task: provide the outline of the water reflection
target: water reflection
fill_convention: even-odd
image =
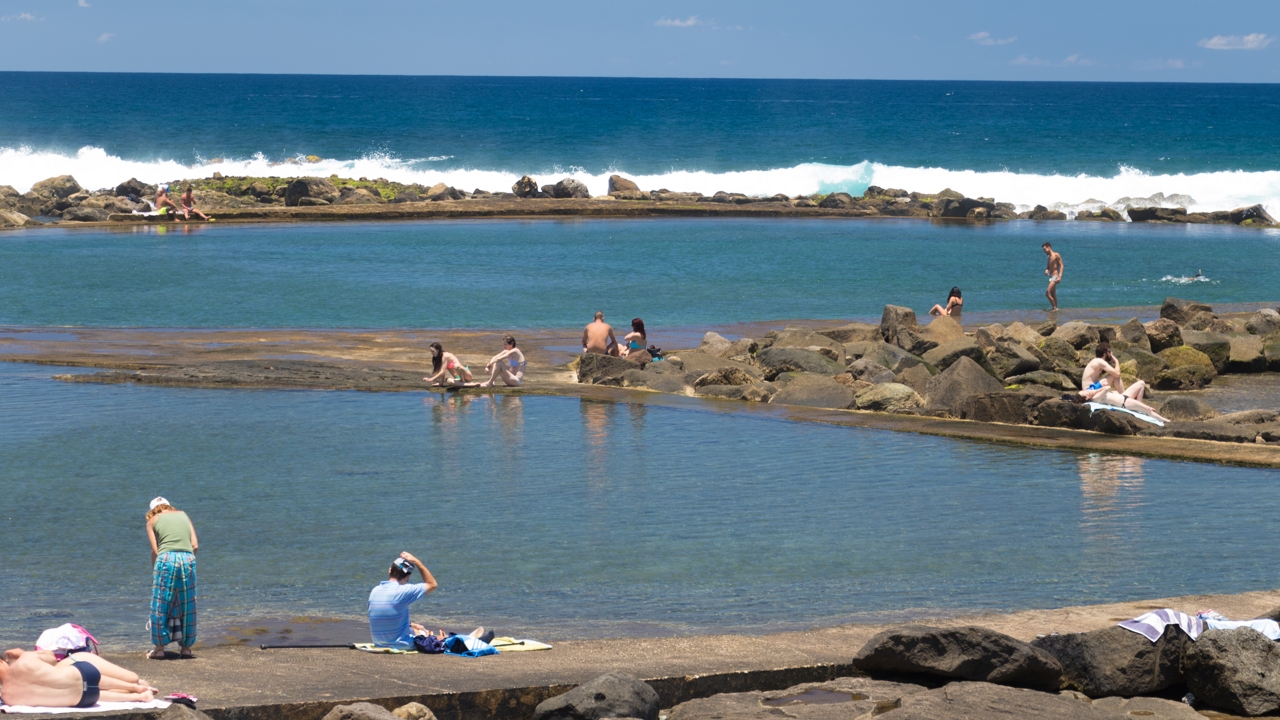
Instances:
[[[608,443],[612,419],[617,407],[614,403],[582,399],[580,403],[584,441],[585,476],[592,490],[600,490],[606,487],[610,469],[608,464],[609,452]]]
[[[1095,454],[1079,456],[1078,465],[1082,491],[1081,512],[1081,526],[1085,542],[1109,543],[1119,540],[1122,532],[1132,528],[1134,516],[1143,505],[1144,458]]]

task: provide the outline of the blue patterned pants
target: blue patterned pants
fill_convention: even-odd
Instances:
[[[154,577],[153,592],[150,606],[152,643],[162,645],[177,641],[182,648],[189,648],[195,643],[197,631],[196,592],[196,561],[193,553],[168,551],[158,555],[154,567]]]

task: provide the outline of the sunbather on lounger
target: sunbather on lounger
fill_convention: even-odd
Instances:
[[[4,652],[4,660],[0,662],[0,700],[7,704],[43,707],[69,707],[86,708],[95,705],[99,700],[111,702],[150,702],[158,691],[133,673],[90,653],[75,653],[60,662],[51,651],[25,652],[17,648]]]

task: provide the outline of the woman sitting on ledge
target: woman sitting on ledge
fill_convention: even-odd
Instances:
[[[946,315],[958,318],[962,313],[963,302],[961,290],[957,287],[953,287],[950,292],[946,306],[935,304],[928,313],[932,315]]]
[[[473,380],[473,376],[469,368],[462,364],[454,354],[443,351],[442,346],[439,342],[434,342],[429,345],[432,355],[432,375],[423,379],[428,383],[434,385],[446,385],[461,387]]]
[[[508,335],[503,338],[504,350],[492,357],[485,368],[485,372],[489,373],[489,379],[481,383],[480,387],[493,387],[499,378],[509,387],[520,387],[527,363],[523,354],[516,346],[516,339],[512,336]]]
[[[641,318],[634,318],[631,323],[632,328],[632,332],[628,333],[623,339],[626,345],[621,352],[621,357],[626,357],[631,351],[638,350],[645,350],[647,343],[647,335],[644,323]]]

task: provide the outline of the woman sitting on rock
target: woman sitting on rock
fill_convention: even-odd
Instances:
[[[961,290],[957,287],[953,287],[950,292],[946,306],[935,304],[929,312],[932,315],[946,315],[955,317],[959,317],[962,311],[963,302]]]
[[[472,382],[473,376],[469,368],[462,364],[456,356],[443,350],[440,342],[432,342],[430,346],[432,357],[433,375],[423,378],[428,383],[434,385],[448,385],[458,387]]]
[[[647,337],[644,322],[641,318],[634,318],[631,323],[632,331],[623,338],[625,345],[621,353],[621,357],[625,357],[634,350],[642,350],[646,348],[647,344]]]

